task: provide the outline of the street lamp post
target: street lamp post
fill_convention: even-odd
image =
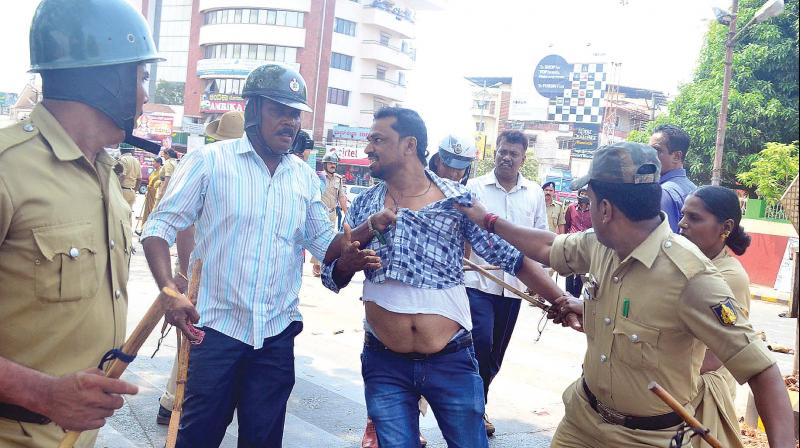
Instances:
[[[730,83],[732,75],[732,67],[733,47],[739,36],[750,26],[755,23],[759,23],[780,14],[784,8],[784,0],[769,0],[758,10],[750,21],[737,33],[736,26],[738,15],[738,0],[732,0],[729,29],[725,44],[726,48],[723,87],[720,110],[716,135],[714,162],[712,172],[712,185],[720,185],[722,168],[724,145],[727,123]]]

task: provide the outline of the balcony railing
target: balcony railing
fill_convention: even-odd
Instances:
[[[370,79],[375,80],[382,81],[389,84],[393,86],[397,86],[402,88],[406,88],[406,83],[385,78],[386,77],[380,77],[376,75],[362,75],[361,79]]]
[[[371,45],[378,45],[385,48],[392,50],[397,53],[409,57],[412,61],[416,60],[416,49],[403,49],[380,41],[372,40],[363,40],[361,43]]]

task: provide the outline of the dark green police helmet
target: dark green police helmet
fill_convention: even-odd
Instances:
[[[39,72],[49,70],[106,66],[120,64],[164,61],[158,54],[152,36],[145,18],[126,0],[43,0],[39,5],[33,18],[30,31],[30,50],[31,72]]]
[[[257,96],[266,98],[292,108],[307,112],[313,111],[307,103],[307,90],[305,80],[298,72],[288,67],[277,64],[266,64],[255,69],[248,75],[242,93],[242,97],[252,97]]]

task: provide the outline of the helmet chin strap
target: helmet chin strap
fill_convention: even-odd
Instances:
[[[258,96],[248,98],[245,108],[245,132],[254,148],[258,151],[271,155],[280,156],[289,154],[292,148],[291,146],[284,151],[276,151],[271,148],[264,139],[261,132],[261,107],[263,99]]]

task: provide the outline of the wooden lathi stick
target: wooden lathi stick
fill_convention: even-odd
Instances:
[[[705,428],[703,424],[693,416],[689,414],[683,406],[662,387],[653,381],[648,385],[648,389],[660,398],[666,404],[671,408],[698,434],[713,448],[723,448],[721,442],[711,435],[708,428]]]
[[[178,367],[176,379],[176,388],[174,398],[172,413],[170,419],[165,446],[167,448],[174,448],[176,443],[185,391],[185,386],[188,375],[188,364],[191,344],[185,335],[180,334],[180,340],[178,356]],[[202,260],[197,260],[193,262],[188,290],[188,297],[192,304],[196,305],[202,271]]]
[[[550,306],[536,299],[511,285],[489,272],[481,266],[473,262],[466,258],[463,258],[463,262],[476,271],[488,279],[491,280],[507,289],[535,306],[540,308],[545,311],[549,310]]]
[[[174,300],[181,297],[180,293],[169,288],[162,288],[161,292],[146,313],[137,326],[128,338],[121,349],[123,353],[132,356],[136,356],[139,350],[165,313],[171,306]],[[116,357],[105,370],[105,377],[118,379],[127,367],[129,363]],[[81,434],[79,431],[68,431],[63,438],[57,448],[72,448]]]
[[[481,267],[485,270],[488,271],[497,270],[501,270],[501,268],[496,266],[490,265],[478,265]],[[475,271],[475,269],[470,266],[464,266],[463,268],[464,272]]]

